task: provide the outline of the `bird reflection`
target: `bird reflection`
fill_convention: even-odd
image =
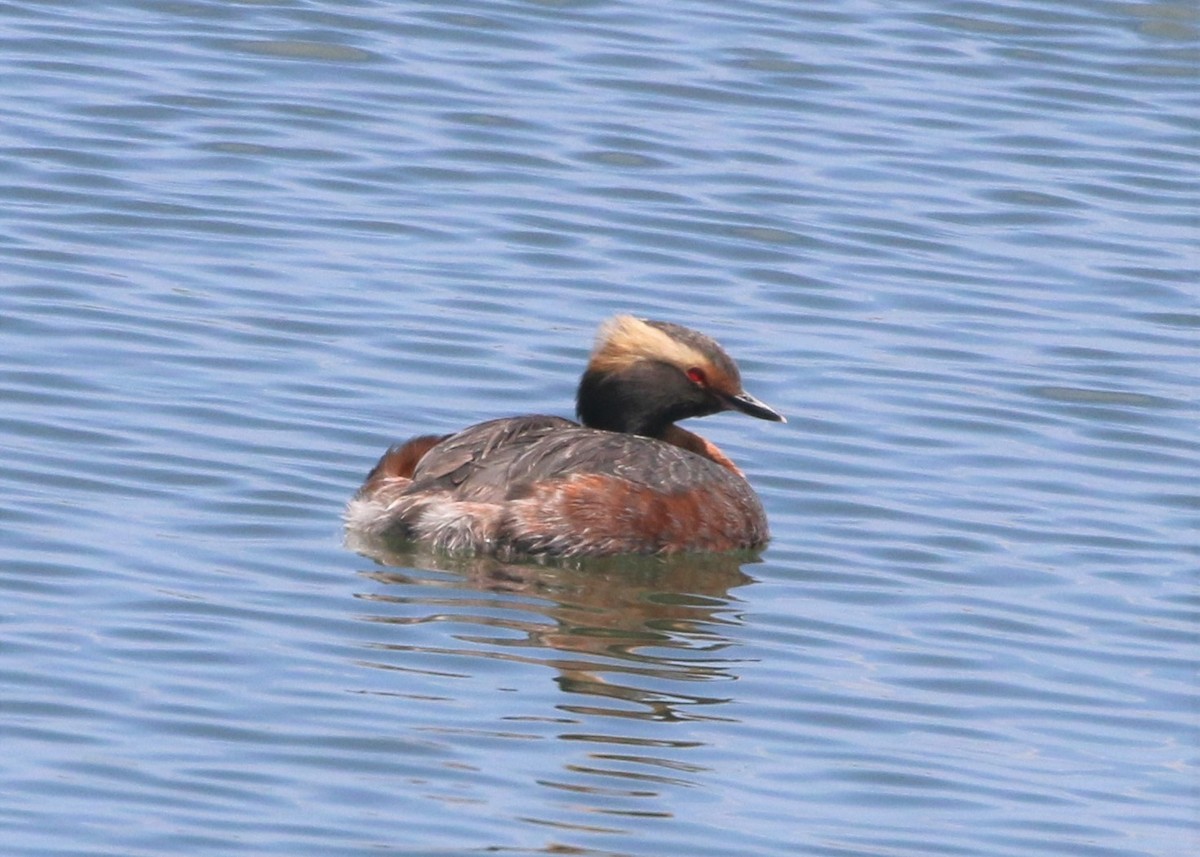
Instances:
[[[619,557],[544,564],[510,564],[491,557],[461,557],[371,544],[353,546],[385,567],[363,575],[383,587],[358,595],[379,611],[367,618],[385,624],[411,625],[448,619],[479,630],[454,634],[455,645],[440,652],[541,664],[553,670],[561,691],[595,698],[561,703],[557,709],[587,715],[664,720],[693,719],[701,716],[696,707],[727,703],[728,697],[682,691],[679,683],[732,681],[738,660],[725,652],[732,644],[725,631],[738,624],[737,604],[730,591],[754,581],[741,566],[758,560],[751,554],[707,554],[666,557]],[[390,640],[379,644],[381,649],[412,650],[411,640]]]

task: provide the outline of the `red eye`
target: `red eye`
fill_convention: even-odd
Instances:
[[[687,370],[686,374],[689,380],[697,385],[704,386],[707,384],[707,379],[703,369],[696,367],[692,367]]]

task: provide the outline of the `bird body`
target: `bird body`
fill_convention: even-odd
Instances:
[[[443,437],[425,435],[389,449],[379,461],[347,508],[346,529],[364,537],[413,539],[442,550],[502,556],[568,556],[737,550],[761,547],[769,537],[766,518],[758,498],[738,468],[710,442],[673,424],[678,419],[732,409],[779,422],[784,418],[743,391],[736,366],[713,340],[681,326],[620,316],[605,325],[579,387],[577,409],[583,424],[555,416],[533,415],[491,420]]]

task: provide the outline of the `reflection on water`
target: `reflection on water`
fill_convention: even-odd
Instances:
[[[643,711],[616,710],[596,704],[563,703],[564,710],[658,719],[683,719],[696,716],[685,709],[725,702],[725,697],[694,693],[665,692],[640,680],[703,681],[728,680],[737,661],[723,653],[731,644],[721,629],[737,622],[730,590],[753,581],[741,569],[747,555],[609,558],[553,565],[504,563],[489,557],[453,558],[418,552],[375,551],[372,558],[393,568],[364,576],[389,588],[359,595],[381,609],[367,619],[392,626],[451,620],[481,629],[453,635],[464,647],[442,652],[540,663],[554,670],[562,691],[625,701],[643,706]],[[390,635],[380,641],[380,649],[396,652],[413,651],[414,647]]]
[[[709,769],[699,759],[687,760],[704,743],[651,724],[723,719],[715,708],[730,701],[730,695],[711,692],[712,683],[736,680],[738,665],[728,630],[739,625],[738,601],[731,591],[754,581],[740,567],[755,558],[748,555],[609,558],[560,564],[507,564],[491,558],[452,558],[421,552],[371,552],[387,569],[363,574],[372,586],[357,596],[372,605],[364,619],[380,625],[367,666],[406,673],[451,670],[464,676],[488,672],[478,658],[543,667],[557,685],[557,692],[536,695],[543,709],[527,709],[506,720],[556,724],[549,734],[575,745],[562,760],[560,773],[538,776],[539,786],[578,796],[637,798],[639,806],[574,808],[611,815],[646,814],[645,801],[666,786],[694,784],[689,778]],[[442,625],[438,633],[410,633],[414,626]],[[552,824],[574,828],[580,825],[558,817]],[[587,728],[561,729],[589,722]]]

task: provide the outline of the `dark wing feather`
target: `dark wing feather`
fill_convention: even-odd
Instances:
[[[463,499],[496,502],[505,499],[508,492],[508,475],[512,462],[524,452],[555,433],[578,427],[577,423],[555,416],[534,415],[530,416],[497,419],[478,424],[449,437],[427,452],[413,473],[413,480],[406,492],[411,494],[428,491],[449,491]]]
[[[634,435],[581,428],[552,434],[526,450],[513,463],[512,471],[514,496],[521,496],[531,486],[541,482],[578,474],[608,475],[667,494],[689,490],[703,484],[719,483],[734,475],[712,461],[665,442]]]
[[[487,502],[500,502],[525,496],[538,484],[578,474],[610,475],[667,495],[704,486],[734,485],[739,493],[745,481],[710,460],[667,443],[643,437],[586,428],[562,418],[549,416],[529,416],[494,420],[473,426],[441,442],[422,458],[405,493],[448,491],[460,499]]]

